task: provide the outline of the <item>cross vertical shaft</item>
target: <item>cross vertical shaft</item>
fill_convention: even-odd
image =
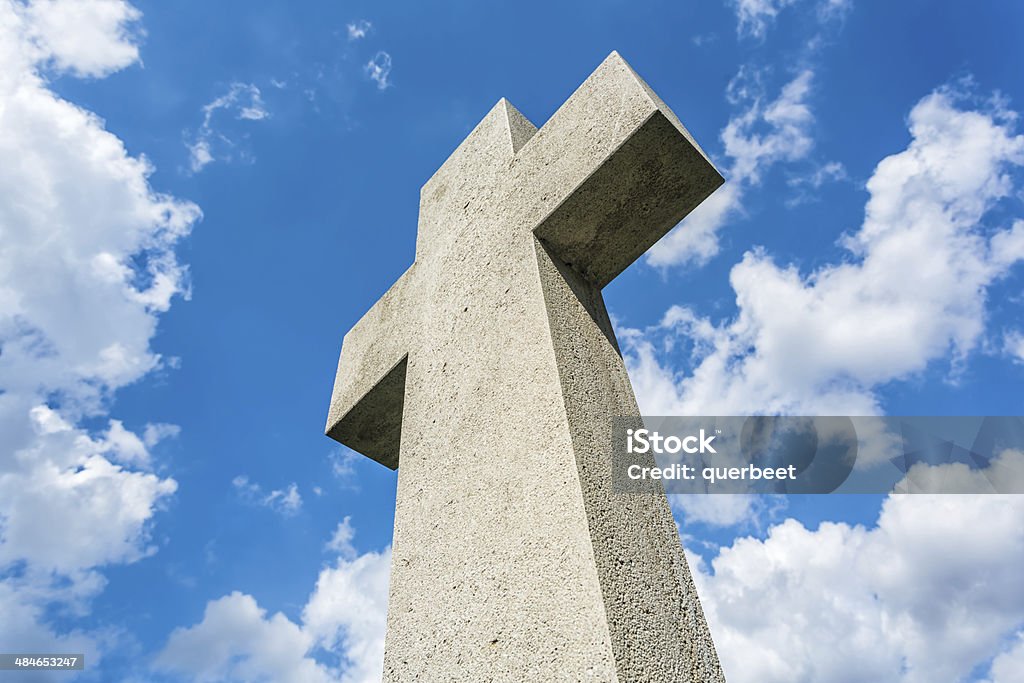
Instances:
[[[422,189],[415,263],[345,337],[328,420],[328,435],[399,471],[384,677],[388,681],[723,681],[720,669],[665,498],[612,493],[610,440],[611,418],[640,413],[599,291],[723,182],[717,172],[673,114],[614,52],[540,130],[502,99]]]

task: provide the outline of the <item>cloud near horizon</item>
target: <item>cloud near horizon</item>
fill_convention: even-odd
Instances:
[[[390,545],[380,552],[356,553],[351,544],[355,532],[347,516],[339,525],[327,547],[338,554],[333,563],[322,569],[297,622],[280,613],[268,615],[252,596],[237,591],[207,603],[202,620],[193,626],[176,628],[155,660],[157,668],[199,683],[223,681],[273,681],[283,683],[378,683],[383,669],[384,640],[391,555]],[[335,667],[322,663],[323,655],[329,651],[340,664]]]

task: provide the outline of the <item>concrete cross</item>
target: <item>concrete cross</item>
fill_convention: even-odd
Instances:
[[[679,121],[617,53],[612,53],[539,131],[503,98],[422,188],[415,262],[344,338],[327,424],[327,435],[399,472],[384,667],[384,681],[610,681],[719,682],[723,677],[665,497],[611,492],[610,418],[639,413],[600,291],[724,181]]]

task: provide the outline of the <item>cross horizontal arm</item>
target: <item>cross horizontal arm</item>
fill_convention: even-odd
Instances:
[[[399,279],[344,337],[326,428],[328,436],[392,469],[398,466],[407,361],[414,324],[414,308],[411,304],[409,292],[415,271],[414,264]]]
[[[547,199],[548,214],[540,216],[533,233],[564,261],[601,288],[625,269],[725,181],[673,113],[617,53],[612,53],[520,151],[520,172],[530,179],[531,192]]]

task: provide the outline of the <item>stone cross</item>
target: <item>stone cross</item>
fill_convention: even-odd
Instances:
[[[677,118],[617,53],[612,53],[540,130],[502,98],[422,188],[415,262],[344,337],[327,424],[328,436],[398,472],[397,494],[383,680],[388,681],[585,681],[720,682],[724,680],[665,496],[613,494],[611,476],[611,418],[640,415],[600,291],[724,181]]]

